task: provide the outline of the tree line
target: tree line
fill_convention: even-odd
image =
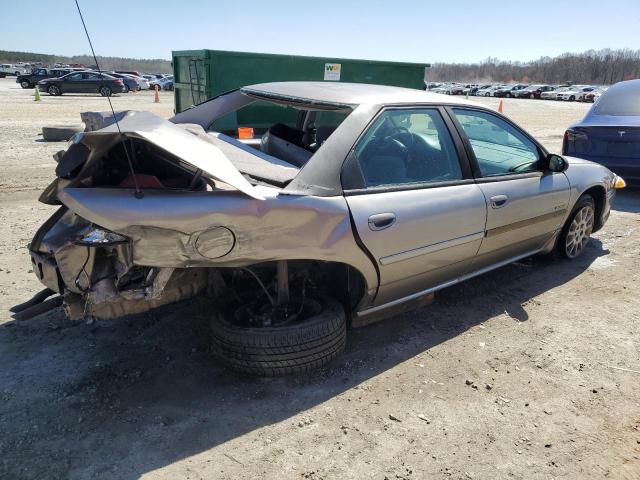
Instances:
[[[490,57],[479,63],[436,63],[426,70],[426,79],[431,82],[446,81],[469,82],[492,82],[509,83],[513,82],[555,84],[571,81],[576,84],[588,84],[607,85],[621,81],[640,78],[640,50],[622,49],[604,49],[596,51],[592,50],[581,53],[567,53],[554,57],[542,57],[531,62],[503,61]]]
[[[52,66],[56,63],[71,64],[82,64],[88,67],[95,65],[94,57],[87,55],[65,56],[52,55],[27,52],[17,52],[0,50],[0,63],[7,63],[26,62],[31,63],[40,62],[46,66]],[[172,73],[171,61],[160,59],[139,59],[115,57],[107,57],[97,56],[101,70],[134,70],[143,72],[158,73]]]

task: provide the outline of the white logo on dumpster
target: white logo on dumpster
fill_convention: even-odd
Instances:
[[[324,72],[324,81],[340,81],[341,64],[333,63],[325,63]]]

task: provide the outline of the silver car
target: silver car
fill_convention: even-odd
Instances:
[[[591,234],[606,223],[615,191],[624,182],[605,167],[587,161],[550,154],[534,138],[501,114],[472,102],[416,90],[374,85],[321,82],[285,82],[248,86],[212,99],[166,120],[145,112],[126,112],[117,125],[78,135],[58,158],[57,177],[41,196],[41,201],[61,207],[37,232],[30,246],[34,272],[47,289],[29,303],[15,308],[16,315],[30,316],[62,301],[70,318],[110,318],[142,312],[168,303],[198,296],[209,316],[215,353],[230,367],[253,374],[274,375],[306,371],[332,360],[345,346],[347,328],[363,325],[413,305],[438,290],[531,255],[549,251],[570,259],[581,255]],[[237,129],[237,120],[249,106],[272,120]]]

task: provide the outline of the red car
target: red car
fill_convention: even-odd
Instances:
[[[514,98],[521,98],[540,99],[541,93],[545,91],[549,91],[554,89],[554,87],[547,85],[532,85],[514,93]]]

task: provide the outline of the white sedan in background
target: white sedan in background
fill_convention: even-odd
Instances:
[[[568,90],[558,93],[557,98],[558,100],[569,101],[574,101],[578,99],[580,95],[584,96],[587,93],[593,91],[597,87],[589,86],[573,86],[568,88]]]
[[[476,92],[476,96],[482,96],[487,97],[494,96],[496,90],[500,88],[504,87],[504,85],[494,85],[487,88],[479,90]]]

